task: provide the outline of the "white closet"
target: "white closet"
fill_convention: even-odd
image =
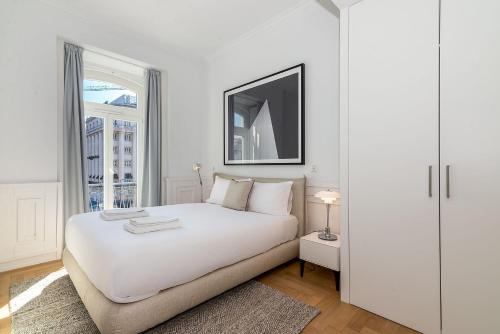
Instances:
[[[349,8],[348,125],[349,178],[350,302],[361,307],[424,333],[466,334],[500,333],[500,198],[500,18],[500,0],[466,1],[460,0],[364,0]]]
[[[441,124],[440,128],[441,146],[441,190],[442,306],[443,334],[475,333],[479,334],[500,333],[500,17],[500,0],[467,1],[463,0],[442,0],[441,41]],[[449,166],[449,199],[446,195],[446,166]]]

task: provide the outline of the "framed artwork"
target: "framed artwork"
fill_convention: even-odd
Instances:
[[[224,92],[224,165],[264,165],[279,164],[283,165],[304,164],[304,64],[301,64],[270,75],[231,89]]]

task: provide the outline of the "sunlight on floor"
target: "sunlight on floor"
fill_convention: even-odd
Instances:
[[[9,309],[9,305],[7,304],[5,305],[3,305],[0,309],[0,320],[3,319],[8,318],[10,315]]]
[[[48,275],[30,287],[25,291],[10,300],[10,313],[14,313],[17,311],[29,302],[40,295],[45,288],[58,279],[67,274],[67,271],[63,268],[59,270]],[[0,320],[4,317],[9,317],[9,312],[8,305],[4,305],[0,310]],[[6,316],[3,315],[5,311]]]

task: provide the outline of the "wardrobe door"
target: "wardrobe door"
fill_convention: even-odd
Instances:
[[[442,0],[441,59],[441,181],[442,289],[443,334],[477,333],[500,333],[500,94],[500,0],[483,0],[472,3],[464,0]]]
[[[350,247],[350,302],[365,309],[427,334],[440,333],[439,202],[438,182],[439,60],[439,0],[365,0],[349,8],[349,225]]]

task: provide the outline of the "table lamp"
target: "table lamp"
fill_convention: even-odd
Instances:
[[[320,198],[327,206],[327,225],[324,230],[319,233],[318,236],[320,239],[325,240],[332,241],[337,240],[337,236],[336,235],[331,233],[329,223],[330,211],[330,207],[334,202],[336,199],[336,193],[332,191],[321,191],[313,195],[317,198]]]
[[[195,162],[192,167],[193,171],[197,172],[199,178],[200,188],[200,202],[203,203],[203,184],[200,172],[201,166],[201,164],[197,162]]]

